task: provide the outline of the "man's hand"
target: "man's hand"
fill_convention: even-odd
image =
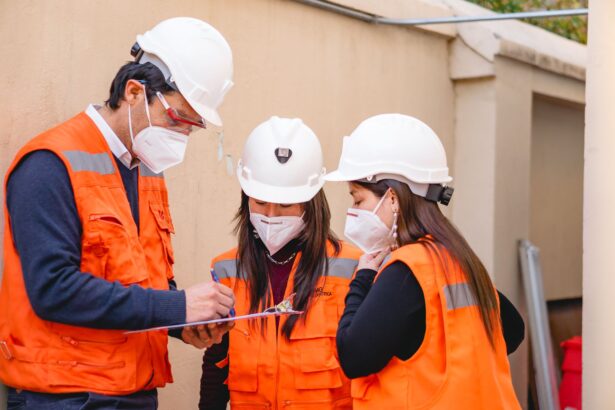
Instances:
[[[204,282],[193,286],[185,290],[186,298],[186,322],[191,322],[215,319],[228,316],[230,309],[234,307],[235,300],[234,295],[232,290],[226,286],[215,282]]]
[[[203,349],[208,348],[214,344],[217,344],[221,342],[224,335],[234,327],[234,322],[224,322],[226,323],[193,326],[184,328],[182,332],[182,340],[186,343],[194,346],[199,349]]]

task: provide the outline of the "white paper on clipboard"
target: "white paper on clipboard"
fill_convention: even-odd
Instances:
[[[221,323],[242,320],[254,319],[272,316],[295,315],[303,313],[302,311],[288,310],[287,311],[271,310],[272,311],[267,311],[233,317],[229,317],[209,320],[205,321],[191,322],[180,324],[167,326],[163,326],[123,332],[126,334],[132,334],[160,330],[181,328],[201,325]]]

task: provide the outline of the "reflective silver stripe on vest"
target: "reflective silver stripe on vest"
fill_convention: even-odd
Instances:
[[[223,260],[219,261],[214,264],[214,270],[220,280],[231,278],[237,278],[237,262],[235,258],[230,260]]]
[[[452,310],[465,307],[478,305],[477,304],[471,291],[469,284],[465,283],[459,283],[445,286],[444,289],[447,305],[447,310]]]
[[[139,166],[140,174],[145,177],[151,177],[164,178],[164,174],[162,172],[158,174],[155,173],[142,163],[140,163]]]
[[[347,279],[351,279],[358,263],[359,260],[342,258],[329,258],[329,270],[327,276],[332,277],[338,277]],[[237,272],[236,259],[224,260],[219,261],[214,264],[214,269],[219,279],[233,278],[237,278]]]
[[[71,167],[74,172],[85,171],[95,172],[104,175],[115,174],[115,169],[113,165],[112,160],[107,153],[98,153],[94,154],[82,151],[64,151],[63,153],[69,161]]]
[[[353,275],[358,264],[358,260],[353,259],[341,258],[329,258],[329,269],[327,275],[329,277],[336,277],[348,279],[351,279]]]

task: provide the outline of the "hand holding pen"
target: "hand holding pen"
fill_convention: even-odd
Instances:
[[[219,278],[214,269],[210,269],[211,276],[213,281],[217,283],[221,283]],[[236,313],[234,308],[231,308],[229,312],[229,317],[235,317]]]
[[[194,323],[228,317],[233,309],[235,301],[233,291],[228,287],[218,282],[206,281],[193,286],[185,290],[186,300],[186,323]],[[234,325],[234,322],[220,324],[206,324],[181,326],[183,327],[181,338],[184,342],[192,345],[200,349],[209,347],[213,344],[220,343],[224,334],[228,332]]]

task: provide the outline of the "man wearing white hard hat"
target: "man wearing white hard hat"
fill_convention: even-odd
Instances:
[[[30,140],[16,156],[6,175],[4,269],[0,293],[0,378],[9,388],[9,409],[117,409],[157,409],[157,389],[172,381],[167,349],[167,330],[126,334],[131,331],[227,316],[235,304],[232,289],[214,282],[202,283],[181,291],[175,288],[171,236],[174,232],[163,171],[182,161],[190,133],[209,124],[223,125],[217,110],[232,84],[233,61],[230,46],[215,28],[199,19],[181,17],[165,20],[138,37],[131,51],[136,60],[121,67],[112,82],[105,106],[89,105],[84,112]],[[202,349],[220,341],[230,327],[202,327],[178,330],[173,336]]]

